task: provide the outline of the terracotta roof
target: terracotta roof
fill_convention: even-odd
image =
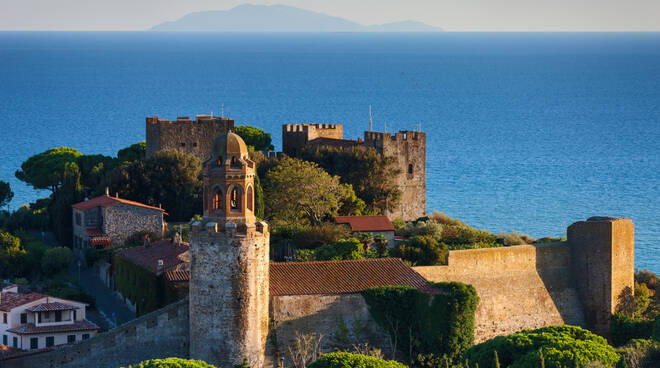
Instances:
[[[96,228],[89,228],[84,230],[86,231],[86,232],[89,237],[98,237],[105,236],[105,235],[100,229]]]
[[[99,330],[98,326],[91,322],[85,320],[83,321],[77,321],[71,324],[46,326],[36,326],[31,323],[18,326],[7,330],[7,332],[18,334],[32,334],[55,333],[75,331],[90,331]]]
[[[357,146],[362,143],[354,140],[341,139],[337,139],[324,137],[320,137],[307,142],[307,145],[309,145],[339,147],[343,148]]]
[[[116,197],[106,196],[108,195],[103,195],[83,202],[77,203],[72,205],[72,207],[80,210],[85,210],[90,209],[96,207],[109,207],[118,204],[127,204],[156,210],[160,211],[165,212],[162,208],[155,207],[132,201]]]
[[[65,304],[58,302],[54,302],[52,303],[44,303],[25,309],[31,312],[57,311],[72,310],[77,309],[77,307],[71,305]]]
[[[15,308],[28,303],[33,302],[42,298],[46,298],[48,296],[43,294],[35,293],[30,293],[26,294],[22,293],[3,293],[1,297],[0,304],[0,311],[8,312]]]
[[[341,294],[350,293],[356,293],[368,288],[380,286],[395,285],[408,285],[429,292],[433,290],[424,278],[398,258],[391,258],[387,259],[374,259],[339,261],[308,262],[270,263],[270,296],[287,295]]]
[[[334,221],[339,224],[348,224],[351,228],[352,231],[396,231],[392,223],[386,215],[378,215],[376,216],[335,216]]]
[[[154,273],[158,273],[158,260],[163,260],[163,270],[167,270],[184,262],[178,256],[185,252],[190,248],[186,243],[176,246],[168,239],[152,243],[147,246],[143,246],[121,249],[115,252],[132,262],[142,266]]]

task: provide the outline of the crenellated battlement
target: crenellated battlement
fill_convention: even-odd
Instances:
[[[283,124],[283,132],[307,132],[311,130],[343,130],[342,125],[338,124],[314,123],[304,123],[300,124]]]
[[[418,131],[400,131],[394,134],[378,132],[369,131],[365,131],[364,136],[364,140],[372,142],[385,141],[387,140],[392,141],[404,141],[408,140],[417,141],[425,140],[425,133]]]
[[[186,116],[177,117],[176,120],[161,119],[156,115],[152,117],[146,117],[146,156],[150,157],[156,152],[163,150],[178,150],[195,155],[203,161],[207,158],[206,156],[210,150],[212,141],[218,135],[228,131],[233,131],[235,123],[233,119],[209,115],[196,115],[194,119]]]

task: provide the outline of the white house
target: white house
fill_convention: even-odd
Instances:
[[[61,344],[74,343],[97,335],[99,327],[85,319],[86,304],[79,302],[57,298],[37,293],[19,293],[17,286],[10,286],[2,289],[0,296],[0,335],[2,339],[1,343],[14,348],[25,350],[39,349]]]

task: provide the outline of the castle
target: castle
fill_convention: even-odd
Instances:
[[[343,139],[343,126],[338,124],[284,124],[282,130],[282,139],[283,153],[292,157],[298,156],[306,146],[325,146],[345,148],[360,146],[373,148],[383,155],[390,156],[396,158],[396,166],[399,170],[399,174],[396,180],[397,185],[401,193],[399,204],[389,215],[390,218],[400,218],[406,221],[411,221],[426,215],[426,133],[417,131],[400,131],[394,134],[364,131],[364,139],[351,140]]]
[[[549,325],[570,324],[586,327],[602,335],[607,335],[611,315],[616,309],[621,297],[634,288],[634,224],[628,219],[594,217],[574,223],[567,230],[567,241],[549,244],[451,251],[446,265],[410,268],[398,259],[373,259],[346,261],[269,263],[269,225],[256,220],[253,211],[254,163],[248,158],[246,145],[238,135],[228,132],[216,137],[203,166],[204,200],[202,221],[193,222],[189,297],[83,342],[44,351],[28,352],[0,361],[3,368],[43,367],[119,367],[149,359],[173,356],[203,360],[226,368],[246,359],[253,368],[291,365],[285,356],[297,333],[320,333],[331,338],[341,318],[348,325],[359,321],[369,333],[361,337],[373,347],[380,348],[388,355],[388,336],[372,318],[360,291],[370,287],[390,285],[409,285],[423,292],[428,286],[427,281],[457,281],[474,285],[480,299],[475,318],[475,342],[481,342],[496,336]],[[330,351],[332,346],[324,346],[323,351]]]

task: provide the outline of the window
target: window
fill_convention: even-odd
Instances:
[[[75,219],[76,225],[81,226],[82,221],[81,220],[81,215],[80,213],[76,213],[75,215]]]
[[[40,311],[37,315],[38,323],[41,323],[42,321],[42,314]]]
[[[221,155],[220,158],[219,156],[216,162],[216,166],[218,167],[222,167],[223,166],[223,162],[222,157]]]
[[[47,319],[51,318],[50,317],[50,313],[51,312],[47,311],[46,310],[44,318]]]
[[[231,210],[236,211],[240,211],[241,202],[241,198],[240,187],[236,186],[232,189],[230,197],[230,202]]]
[[[68,335],[67,337],[67,341],[68,343],[72,343],[76,341],[76,335]]]
[[[186,144],[182,142],[180,145],[183,149],[186,145]]]
[[[54,345],[54,336],[50,336],[46,337],[46,347],[49,347]]]
[[[86,340],[89,339],[90,335],[88,334],[83,334],[82,336],[82,340]]]
[[[13,346],[14,348],[18,348],[18,339],[17,337],[13,337]]]
[[[73,310],[73,319],[74,321],[77,320],[77,310]]]
[[[3,323],[6,324],[8,323],[7,318],[7,313],[3,313]]]
[[[220,189],[217,189],[214,194],[213,198],[212,209],[216,211],[218,210],[222,210],[222,207],[223,195]]]
[[[193,147],[197,147],[198,143],[197,145],[197,142],[193,142]]]
[[[413,164],[409,164],[408,167],[408,174],[413,174]]]
[[[241,165],[238,159],[234,156],[233,155],[231,159],[230,166],[233,168],[240,168],[241,166]]]
[[[8,345],[8,337],[7,335],[3,335],[3,345]]]
[[[247,206],[248,210],[253,211],[253,190],[251,186],[249,186],[247,190]]]
[[[23,324],[27,323],[27,313],[22,313],[20,316],[20,323]]]
[[[60,311],[55,311],[55,322],[61,322],[62,320],[62,312]]]

